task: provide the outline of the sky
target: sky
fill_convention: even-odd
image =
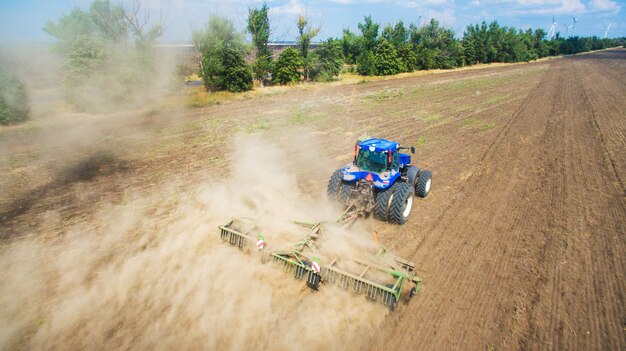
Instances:
[[[521,29],[542,28],[548,33],[555,17],[556,31],[560,31],[562,35],[573,30],[575,35],[603,37],[609,24],[608,37],[626,37],[626,17],[623,12],[626,5],[626,0],[472,0],[468,1],[448,0],[392,1],[369,0],[267,0],[272,26],[271,41],[296,40],[296,19],[299,14],[307,14],[310,24],[321,29],[317,40],[340,36],[344,27],[358,32],[357,24],[363,21],[364,16],[369,15],[382,26],[402,20],[405,24],[412,23],[421,25],[433,18],[455,31],[460,39],[467,25],[496,20],[502,25]],[[163,18],[167,29],[161,41],[166,42],[190,41],[192,29],[202,29],[210,15],[227,16],[240,29],[244,30],[248,7],[259,7],[263,0],[139,0],[143,5],[143,9],[151,12],[151,20]],[[47,22],[56,20],[76,7],[87,9],[93,0],[0,0],[0,42],[50,42],[55,40],[41,29]],[[127,4],[138,0],[125,0]],[[113,3],[124,2],[112,0]],[[577,20],[574,27],[574,16]]]

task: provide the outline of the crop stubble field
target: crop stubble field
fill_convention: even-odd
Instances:
[[[130,194],[161,193],[168,205],[175,194],[183,194],[194,185],[219,182],[237,169],[232,160],[235,139],[263,137],[287,153],[284,168],[293,173],[302,194],[313,202],[320,199],[331,171],[350,160],[353,140],[366,136],[384,137],[417,147],[416,163],[434,171],[433,190],[428,198],[417,202],[407,225],[397,226],[370,220],[366,228],[377,230],[386,246],[414,263],[425,284],[422,292],[408,303],[402,302],[394,314],[365,307],[365,316],[351,316],[334,324],[351,344],[322,336],[308,347],[331,348],[462,349],[613,350],[626,349],[626,279],[626,151],[626,50],[617,49],[533,63],[345,85],[310,85],[199,109],[170,112],[150,111],[138,115],[70,116],[2,130],[2,169],[0,217],[3,262],[10,262],[9,252],[22,241],[35,239],[52,246],[74,226],[103,226],[98,210],[108,205],[125,205]],[[56,320],[40,310],[41,320],[35,327],[30,320],[17,332],[3,340],[8,348],[60,346],[54,342]],[[117,327],[128,331],[99,339],[96,347],[130,347],[131,343],[118,343],[144,331],[152,322],[130,320]],[[297,299],[310,299],[312,294],[297,294],[301,284],[287,280],[276,285],[291,290],[289,303],[276,300],[275,313],[298,310]],[[222,327],[216,324],[218,344],[186,339],[191,347],[244,347],[226,337]],[[142,214],[156,223],[170,214],[167,207],[149,203]],[[328,305],[307,306],[306,312],[331,317]],[[102,259],[123,265],[127,257],[114,251]],[[20,311],[4,309],[3,321],[10,323]],[[68,132],[80,117],[83,126],[80,132]],[[59,139],[70,140],[72,152],[54,141]],[[286,343],[259,343],[257,347],[285,347]],[[66,335],[81,334],[72,327],[57,332]],[[207,240],[217,241],[217,232],[207,231]],[[291,322],[307,328],[305,317]],[[81,347],[79,338],[65,346]],[[150,242],[157,247],[167,242],[161,239]],[[85,315],[76,317],[89,320],[96,317]]]

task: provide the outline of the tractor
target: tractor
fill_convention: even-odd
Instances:
[[[399,143],[383,139],[372,138],[364,141],[356,141],[354,148],[354,157],[351,163],[342,168],[336,170],[329,179],[327,190],[328,197],[332,200],[338,201],[346,207],[344,217],[348,220],[352,220],[358,217],[367,217],[372,213],[379,219],[402,225],[407,221],[412,209],[414,196],[425,198],[429,193],[432,181],[432,173],[428,170],[419,168],[411,164],[411,155],[399,152],[403,150],[410,150],[414,155],[415,147],[401,147]]]

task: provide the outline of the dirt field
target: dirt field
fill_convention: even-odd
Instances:
[[[272,90],[264,96],[228,102],[204,109],[91,116],[67,113],[49,117],[42,109],[28,125],[0,129],[0,240],[0,276],[5,283],[0,290],[0,323],[9,326],[0,335],[0,349],[39,348],[170,348],[182,345],[192,348],[261,348],[366,349],[485,350],[626,350],[626,147],[626,49],[617,49],[539,62],[348,85],[317,85]],[[281,277],[266,267],[236,275],[259,284],[234,286],[224,274],[204,267],[207,261],[226,271],[249,259],[236,257],[227,262],[212,259],[231,254],[220,247],[215,224],[235,214],[230,194],[242,194],[242,214],[305,215],[321,218],[332,212],[321,204],[328,175],[350,159],[354,139],[365,136],[384,137],[417,146],[416,163],[433,171],[433,190],[428,198],[417,202],[409,222],[402,227],[369,220],[360,229],[377,230],[386,246],[414,263],[425,284],[421,293],[389,314],[383,307],[331,290],[317,295],[301,290],[304,283]],[[277,173],[294,175],[283,180],[301,190],[284,204],[296,204],[296,211],[280,205],[284,182],[265,182]],[[310,318],[327,328],[310,333]],[[83,265],[85,272],[71,269],[72,277],[65,277],[65,268]],[[121,287],[109,294],[98,294],[116,284]],[[268,328],[267,338],[281,341],[256,340]],[[246,184],[253,174],[260,187]],[[208,302],[199,297],[205,293],[217,299]],[[250,326],[250,319],[266,326]],[[204,282],[202,273],[214,274]]]

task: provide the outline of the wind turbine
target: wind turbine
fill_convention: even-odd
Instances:
[[[548,37],[551,39],[553,39],[556,33],[556,29],[557,23],[555,21],[554,15],[553,18],[552,24],[548,33]]]
[[[571,36],[573,36],[574,35],[575,25],[578,21],[578,18],[574,17],[572,17],[573,19],[572,31]]]
[[[607,35],[609,30],[611,26],[611,23],[609,23],[609,24],[606,28],[604,33],[604,37],[602,38],[607,38]]]
[[[563,25],[566,29],[565,37],[563,38],[567,38],[568,37],[569,29],[573,27],[573,25],[567,26],[569,25],[564,24]]]

